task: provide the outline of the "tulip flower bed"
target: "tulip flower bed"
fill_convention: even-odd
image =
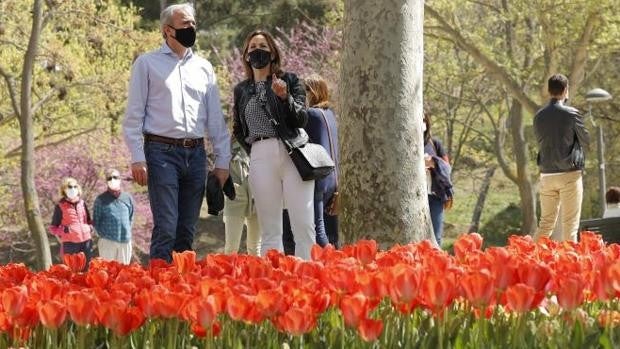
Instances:
[[[604,245],[599,236],[582,232],[580,243],[561,243],[545,240],[536,244],[528,237],[512,236],[507,247],[491,247],[481,251],[482,239],[478,234],[463,235],[454,244],[455,255],[434,249],[428,242],[394,247],[388,251],[378,251],[375,241],[365,241],[337,250],[315,246],[312,251],[313,261],[303,261],[271,251],[265,258],[242,255],[210,255],[198,262],[193,252],[174,254],[172,264],[154,262],[146,268],[136,264],[126,266],[95,259],[87,272],[81,272],[84,266],[83,255],[65,255],[65,264],[55,265],[48,271],[33,273],[22,265],[12,264],[0,267],[0,347],[61,348],[282,348],[285,343],[292,348],[548,348],[618,347],[620,343],[620,245]]]

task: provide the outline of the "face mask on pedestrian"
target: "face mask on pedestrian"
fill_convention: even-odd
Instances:
[[[107,185],[109,189],[115,191],[119,191],[121,188],[121,182],[120,178],[111,178],[107,180]]]
[[[79,192],[77,186],[72,186],[70,185],[65,191],[66,196],[69,200],[73,200],[77,198],[79,194]]]
[[[248,54],[249,56],[249,61],[251,66],[256,69],[261,69],[267,66],[271,61],[271,52],[261,49],[255,49]]]
[[[196,38],[196,31],[194,27],[180,28],[178,29],[168,25],[171,28],[175,30],[175,35],[173,38],[186,48],[192,47],[194,45]]]

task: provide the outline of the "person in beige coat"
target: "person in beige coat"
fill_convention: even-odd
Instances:
[[[246,225],[246,239],[247,253],[251,255],[259,255],[261,246],[261,235],[256,212],[254,206],[249,184],[249,157],[237,142],[233,142],[232,151],[232,159],[230,165],[230,174],[233,180],[236,194],[235,200],[225,199],[223,218],[225,225],[225,244],[224,251],[226,254],[237,253],[239,250],[243,226]]]

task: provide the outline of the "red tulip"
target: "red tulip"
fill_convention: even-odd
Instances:
[[[176,252],[172,253],[173,264],[177,270],[181,274],[185,274],[191,271],[195,268],[196,264],[196,255],[195,251],[188,250],[180,253]]]
[[[454,253],[458,260],[462,260],[474,250],[480,250],[482,245],[483,239],[478,233],[473,233],[467,234],[460,235],[454,244]]]
[[[84,253],[82,252],[78,252],[80,253],[72,254],[63,254],[63,260],[64,264],[68,266],[74,273],[77,273],[83,271],[86,267],[86,257]]]
[[[52,329],[56,329],[62,325],[66,318],[67,310],[64,304],[58,301],[54,300],[50,300],[48,301],[39,303],[37,307],[38,308],[39,318],[41,322],[44,326]]]
[[[422,285],[424,298],[427,304],[432,307],[435,312],[440,312],[445,307],[452,302],[456,292],[453,280],[453,276],[448,273],[440,274],[434,273],[428,275]]]
[[[551,278],[551,271],[549,267],[541,263],[531,259],[523,259],[519,264],[517,271],[519,277],[519,281],[532,287],[537,291],[544,291],[547,285]]]
[[[23,310],[27,302],[28,298],[28,291],[26,286],[22,285],[5,289],[2,293],[2,305],[4,310],[9,316],[14,317],[19,315]]]
[[[398,264],[390,269],[391,275],[389,289],[390,297],[394,303],[402,303],[409,304],[417,297],[424,274],[422,268],[418,267],[414,267],[404,264]]]
[[[0,310],[0,333],[5,332],[5,333],[9,333],[12,331],[13,325],[10,320],[8,315]]]
[[[365,318],[360,320],[358,327],[358,331],[362,339],[367,342],[375,341],[381,334],[383,327],[383,321],[380,320],[368,319]]]
[[[357,259],[363,264],[368,264],[374,261],[377,253],[377,245],[376,241],[372,240],[360,240],[354,245],[355,257]]]
[[[460,284],[464,291],[465,296],[474,307],[480,308],[490,304],[494,294],[494,287],[493,278],[487,270],[481,270],[470,272],[461,277]]]
[[[316,321],[315,314],[310,310],[312,309],[304,308],[292,307],[282,315],[276,318],[277,326],[286,332],[296,336],[300,336],[311,331],[316,325]]]
[[[12,319],[12,322],[16,325],[20,327],[36,327],[39,323],[39,315],[37,309],[37,303],[31,299],[25,305],[20,314]]]
[[[263,289],[258,291],[255,300],[258,310],[264,318],[268,318],[282,313],[285,309],[286,304],[283,301],[284,295],[281,290],[277,289],[269,289],[267,290]]]
[[[340,303],[340,308],[346,325],[352,327],[357,327],[361,319],[366,318],[369,310],[369,303],[367,297],[360,293],[355,293],[357,294],[343,296]]]
[[[99,269],[94,269],[92,267],[86,275],[86,284],[91,287],[105,288],[107,286],[109,278],[109,274],[105,270]]]
[[[249,296],[242,294],[232,294],[227,302],[227,313],[233,320],[238,321],[245,320],[249,315],[253,306],[253,303]]]
[[[534,308],[538,305],[537,298],[536,290],[532,287],[522,283],[520,283],[515,285],[509,286],[505,292],[506,297],[506,301],[509,308],[516,312],[523,313],[528,312]]]
[[[128,307],[126,303],[121,300],[113,300],[101,304],[102,311],[101,312],[100,322],[107,328],[111,329],[117,336],[124,336],[137,329],[144,323],[145,319],[144,315],[137,307]]]
[[[66,299],[66,303],[67,309],[73,321],[80,326],[95,325],[97,321],[95,309],[99,307],[99,301],[94,294],[86,290],[83,290],[79,292],[68,292]]]
[[[557,291],[556,291],[558,302],[563,308],[570,311],[576,308],[582,304],[584,300],[584,293],[585,283],[581,277],[577,275],[569,275],[567,276],[562,276],[557,279]]]

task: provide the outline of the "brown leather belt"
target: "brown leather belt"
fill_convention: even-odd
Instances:
[[[185,148],[192,148],[204,145],[204,138],[184,138],[180,139],[161,136],[149,134],[144,134],[144,140],[150,142],[154,142],[167,144],[184,147]]]

